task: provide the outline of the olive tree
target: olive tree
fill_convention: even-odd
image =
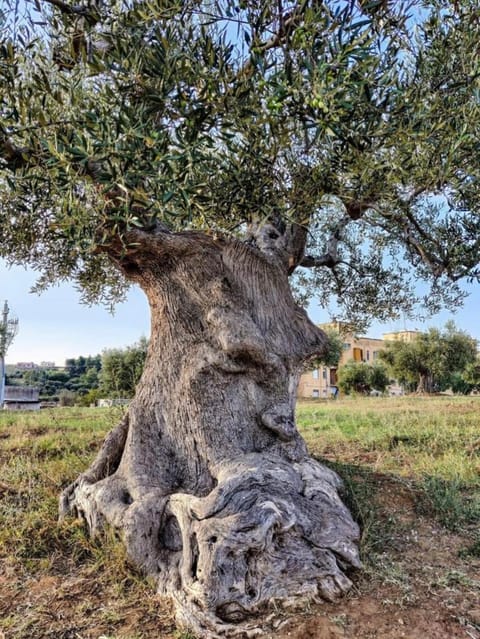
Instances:
[[[115,397],[132,397],[135,393],[135,388],[142,374],[145,362],[148,344],[148,341],[143,337],[136,343],[123,349],[118,348],[114,349],[107,349],[102,352],[100,382],[100,388],[103,393]]]
[[[124,420],[108,435],[94,463],[63,491],[60,510],[83,517],[93,535],[109,524],[120,532],[131,558],[175,601],[180,620],[204,637],[231,636],[261,627],[258,615],[274,600],[287,603],[304,598],[334,599],[350,588],[349,569],[359,566],[357,526],[338,497],[339,477],[310,457],[294,422],[296,384],[304,362],[328,351],[326,335],[310,321],[291,291],[319,291],[321,303],[338,297],[347,317],[359,323],[374,314],[381,319],[412,311],[416,304],[415,281],[431,282],[431,293],[424,299],[429,310],[461,301],[460,280],[479,278],[478,139],[480,90],[477,57],[480,26],[476,1],[401,2],[338,0],[77,0],[5,0],[0,43],[0,255],[11,263],[29,264],[40,272],[37,291],[58,280],[74,280],[86,301],[113,303],[122,297],[127,282],[140,285],[151,305],[151,332],[145,369]]]
[[[342,392],[348,394],[353,393],[368,394],[372,391],[376,391],[384,394],[390,382],[386,368],[381,364],[376,363],[372,364],[352,360],[340,368],[339,373],[339,386]]]
[[[477,341],[465,332],[458,329],[453,322],[448,322],[443,330],[431,327],[426,333],[421,333],[411,342],[394,341],[387,343],[387,348],[380,352],[380,357],[387,365],[392,375],[396,377],[400,383],[414,387],[418,393],[430,393],[445,390],[455,384],[455,375],[460,376],[468,367],[472,367],[477,357]]]
[[[464,383],[469,387],[468,391],[474,390],[478,390],[480,387],[480,359],[477,354],[476,361],[466,366],[462,376]]]

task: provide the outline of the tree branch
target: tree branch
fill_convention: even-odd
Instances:
[[[340,198],[342,202],[345,207],[347,214],[351,220],[357,220],[361,218],[367,210],[371,209],[375,207],[375,202],[371,200],[356,200],[344,198]]]
[[[262,54],[283,44],[292,33],[292,29],[298,26],[298,22],[305,12],[309,4],[309,0],[302,0],[286,17],[280,16],[280,25],[278,31],[267,40],[253,45],[254,54]],[[249,78],[254,69],[254,65],[252,57],[238,70],[235,80]]]
[[[304,258],[304,253],[308,235],[308,228],[306,225],[296,224],[292,224],[287,227],[286,236],[286,246],[288,254],[288,275],[292,274],[297,267]]]
[[[408,223],[404,225],[404,235],[407,246],[413,249],[415,253],[419,256],[424,264],[428,266],[435,277],[439,277],[446,270],[446,266],[443,261],[437,257],[431,252],[426,249],[413,235],[411,226]]]
[[[325,253],[317,256],[305,255],[299,260],[298,265],[305,268],[312,268],[325,266],[332,269],[342,261],[338,255],[338,246],[343,236],[343,231],[352,221],[356,221],[362,217],[367,210],[375,207],[375,203],[370,200],[357,200],[340,198],[345,208],[346,213],[336,224],[327,242],[327,249]]]
[[[293,28],[298,25],[298,21],[304,14],[308,6],[308,0],[304,0],[298,4],[285,18],[281,15],[279,17],[280,24],[279,29],[269,40],[265,41],[258,46],[255,46],[255,52],[259,51],[264,52],[276,47],[283,43],[290,34]]]
[[[77,16],[85,18],[91,25],[96,24],[100,20],[100,16],[97,11],[82,5],[71,5],[66,2],[62,0],[43,0],[44,3],[54,6],[60,10],[62,14],[73,16]]]
[[[6,167],[14,171],[29,165],[31,162],[31,158],[33,154],[30,148],[24,147],[20,147],[14,144],[12,140],[3,134],[0,138],[0,157]]]
[[[8,168],[13,172],[26,167],[36,165],[41,165],[45,163],[45,153],[36,153],[34,149],[27,147],[23,147],[17,146],[9,137],[0,137],[0,168]],[[97,181],[100,170],[99,163],[92,159],[89,159],[79,167],[79,174],[88,175],[92,180]],[[37,128],[44,128],[46,125]],[[4,167],[1,165],[2,159]],[[54,122],[51,126],[55,126]],[[36,127],[28,127],[32,129]]]
[[[422,243],[421,239],[427,244],[435,246],[437,251],[441,252],[441,247],[427,231],[419,223],[411,212],[407,207],[400,215],[398,212],[392,213],[384,211],[377,211],[381,217],[390,222],[393,222],[397,224],[403,236],[403,240],[406,247],[411,249],[431,271],[436,278],[440,276],[447,270],[447,265],[443,259],[437,256]],[[423,189],[417,189],[408,202],[409,203],[419,194],[423,193]],[[389,227],[381,225],[377,220],[376,225],[390,231]],[[417,239],[413,233],[417,233],[421,240]]]

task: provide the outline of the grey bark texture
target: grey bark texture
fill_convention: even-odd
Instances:
[[[288,282],[288,257],[267,246],[262,248],[193,232],[176,234],[159,231],[149,235],[139,233],[133,248],[112,255],[123,272],[142,287],[149,299],[152,315],[151,338],[145,370],[125,419],[108,436],[94,464],[63,492],[60,502],[61,516],[71,512],[85,519],[93,535],[107,524],[120,531],[132,560],[158,583],[158,591],[174,598],[179,623],[205,638],[253,636],[262,630],[262,616],[273,602],[286,604],[316,598],[333,600],[351,587],[346,571],[360,565],[357,546],[359,531],[339,497],[340,480],[333,472],[310,458],[295,425],[294,409],[298,378],[305,359],[323,354],[326,337],[293,301]]]

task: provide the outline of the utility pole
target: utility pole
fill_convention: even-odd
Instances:
[[[5,301],[1,316],[0,327],[0,410],[3,406],[5,393],[5,357],[7,350],[18,331],[18,319],[14,317],[9,318],[9,314],[10,310],[7,301]]]

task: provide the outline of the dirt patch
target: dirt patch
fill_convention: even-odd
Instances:
[[[49,432],[50,429],[45,426],[41,427],[37,427],[29,428],[28,429],[23,431],[23,435],[26,437],[36,437],[41,436],[48,432]]]
[[[118,639],[128,639],[144,637],[163,639],[172,639],[174,630],[171,609],[166,601],[159,598],[144,584],[140,584],[127,595],[123,584],[109,584],[102,581],[102,576],[83,570],[76,577],[46,575],[36,579],[16,580],[12,574],[0,578],[0,618],[3,622],[0,626],[5,628],[0,637],[8,639],[97,639],[101,636]]]
[[[350,601],[348,606],[333,609],[326,612],[322,615],[318,614],[302,623],[294,629],[285,631],[283,636],[292,639],[336,639],[340,638],[385,639],[448,639],[467,638],[473,635],[474,628],[470,627],[471,635],[467,634],[467,627],[459,624],[456,620],[444,615],[443,611],[439,610],[433,605],[428,609],[410,609],[396,610],[371,597],[361,597]]]

